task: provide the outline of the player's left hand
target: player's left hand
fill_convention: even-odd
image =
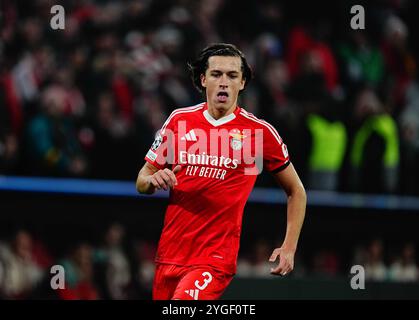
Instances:
[[[269,260],[271,262],[275,262],[279,256],[279,264],[275,268],[271,268],[271,274],[284,276],[288,274],[293,270],[294,266],[294,260],[295,250],[284,248],[286,247],[283,247],[279,248],[275,248]]]

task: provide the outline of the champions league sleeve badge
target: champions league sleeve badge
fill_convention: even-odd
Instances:
[[[246,136],[241,134],[240,130],[236,129],[234,129],[228,134],[232,137],[230,141],[230,145],[233,150],[238,150],[242,149],[243,143],[243,139],[247,137]]]
[[[155,139],[151,147],[151,150],[155,151],[161,144],[163,140],[161,135],[159,131],[156,135]]]

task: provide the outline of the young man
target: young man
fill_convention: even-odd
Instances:
[[[190,65],[194,84],[206,97],[206,102],[191,107],[176,109],[167,119],[145,158],[146,162],[139,173],[136,184],[138,192],[150,194],[160,189],[170,189],[170,199],[156,257],[156,269],[153,287],[153,299],[159,300],[180,299],[219,299],[235,273],[240,239],[243,209],[260,170],[264,167],[273,174],[288,196],[286,236],[281,247],[274,249],[269,261],[273,262],[279,258],[279,264],[270,271],[275,275],[285,275],[293,270],[295,253],[305,214],[306,196],[304,188],[289,159],[286,146],[275,129],[268,123],[255,117],[237,105],[238,96],[251,79],[251,70],[244,56],[235,46],[228,44],[214,44],[204,49],[196,61]]]

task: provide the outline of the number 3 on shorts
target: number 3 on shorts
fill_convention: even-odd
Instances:
[[[195,285],[198,290],[204,290],[212,280],[213,279],[212,275],[208,272],[203,272],[202,275],[204,277],[203,282],[204,282],[203,285],[200,285],[198,280],[195,281]]]

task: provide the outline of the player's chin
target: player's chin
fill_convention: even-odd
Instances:
[[[227,101],[223,102],[224,101],[220,101],[216,99],[214,102],[214,105],[217,109],[222,110],[227,110],[229,105]]]
[[[230,102],[228,100],[225,102],[220,102],[216,101],[216,103],[214,105],[217,110],[221,112],[227,112],[232,107]]]

